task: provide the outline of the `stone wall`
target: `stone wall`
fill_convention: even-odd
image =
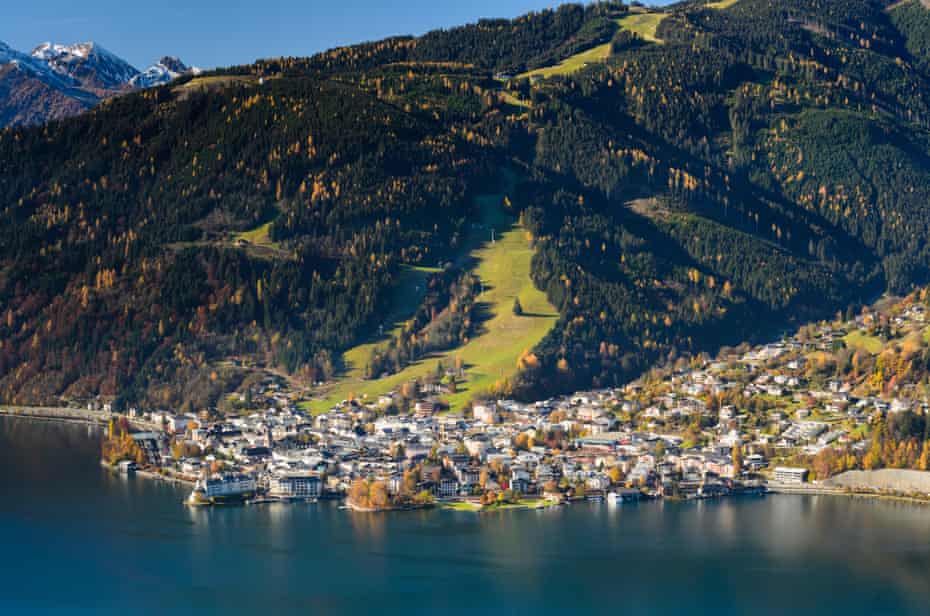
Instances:
[[[899,469],[881,469],[873,471],[848,471],[823,482],[822,485],[853,488],[865,488],[875,490],[890,490],[905,493],[915,492],[930,493],[930,472]]]

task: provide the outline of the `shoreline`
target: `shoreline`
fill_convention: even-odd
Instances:
[[[419,505],[415,505],[381,508],[363,507],[350,502],[348,498],[344,498],[344,502],[339,508],[358,513],[381,513],[402,512],[417,511],[427,509],[438,508],[438,503],[430,503]]]
[[[860,488],[811,484],[782,484],[770,483],[765,486],[765,495],[787,494],[791,495],[828,496],[880,500],[930,506],[930,495],[923,497],[903,493],[881,492],[864,486]],[[105,427],[114,414],[63,407],[20,407],[0,406],[0,417],[66,424]],[[426,509],[480,513],[499,511],[530,511],[574,504],[570,501],[542,505],[512,505],[505,507],[490,507],[456,506],[456,502],[439,502],[427,505],[381,509],[365,508],[350,504],[345,497],[324,495],[319,500],[345,500],[342,509],[367,513],[384,513],[414,511]],[[166,475],[149,470],[138,469],[132,473],[148,480],[158,481],[185,487],[195,486],[195,481],[172,475]],[[101,459],[99,465],[118,475],[118,469]],[[672,500],[661,498],[656,500]]]
[[[781,484],[774,482],[768,482],[766,486],[766,492],[772,494],[818,495],[892,500],[926,505],[930,505],[930,495],[919,490],[904,491],[891,488],[886,488],[876,485],[842,485],[830,483],[841,475],[837,475],[821,482],[800,484]]]
[[[133,475],[141,477],[145,479],[163,482],[186,487],[191,487],[195,485],[195,481],[190,480],[179,476],[171,475],[166,475],[148,470],[142,469],[137,469],[125,476]],[[112,465],[101,458],[100,462],[100,466],[114,474],[121,475],[117,466]]]
[[[9,406],[0,406],[0,417],[7,417],[40,421],[101,426],[105,426],[114,415],[100,411],[94,411],[65,407],[37,407]]]
[[[125,417],[132,427],[142,431],[158,431],[162,428],[151,423],[143,421],[136,418],[130,419],[124,415],[102,411],[94,411],[69,407],[40,407],[0,405],[0,417],[5,417],[68,424],[77,424],[106,427],[111,420]]]
[[[930,505],[930,496],[924,497],[917,497],[902,493],[885,493],[874,491],[864,487],[858,489],[848,488],[813,487],[806,489],[799,487],[795,489],[779,487],[775,489],[768,488],[768,494],[782,494],[816,496],[826,496],[893,501],[924,505]]]

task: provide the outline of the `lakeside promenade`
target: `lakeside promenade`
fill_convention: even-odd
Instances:
[[[100,411],[68,407],[26,406],[2,405],[0,409],[0,416],[27,418],[38,420],[105,426],[113,419],[124,416],[106,411]],[[157,431],[162,428],[154,423],[134,418],[130,422],[134,428],[146,431]]]
[[[21,417],[44,420],[99,425],[106,425],[114,415],[110,412],[64,407],[20,406],[3,405],[0,409],[0,416]]]

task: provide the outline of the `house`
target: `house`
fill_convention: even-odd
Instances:
[[[487,403],[473,405],[473,413],[476,420],[482,423],[492,425],[498,423],[500,420],[500,416],[496,404],[492,402]]]
[[[389,394],[379,396],[378,401],[378,405],[382,407],[387,407],[395,403],[395,394],[392,392]]]
[[[237,459],[249,464],[255,464],[269,460],[272,458],[271,448],[265,446],[257,446],[253,447],[242,447],[236,456]]]
[[[530,492],[531,488],[531,484],[529,480],[523,477],[515,478],[510,480],[510,489],[515,492],[523,494]]]
[[[560,476],[559,470],[553,465],[546,463],[541,463],[535,468],[536,480],[540,483],[544,483],[553,480],[557,480]]]
[[[464,487],[471,487],[479,484],[480,478],[480,468],[475,466],[469,466],[465,467],[456,467],[455,472],[459,482]]]
[[[470,456],[475,457],[482,458],[487,450],[492,446],[487,436],[483,434],[477,434],[467,437],[464,441],[464,445]]]
[[[602,473],[596,473],[586,478],[585,483],[587,489],[594,490],[607,490],[611,484],[610,478],[606,475]]]
[[[727,456],[710,455],[706,457],[705,466],[705,470],[710,473],[713,473],[721,477],[733,478],[735,475],[735,469],[731,459]]]
[[[201,461],[197,459],[186,459],[181,462],[180,467],[182,472],[188,475],[195,475],[200,473],[203,467],[203,465]]]
[[[754,472],[763,469],[769,464],[761,454],[752,454],[745,457],[744,465],[747,469]]]

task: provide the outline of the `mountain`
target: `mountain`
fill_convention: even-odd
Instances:
[[[223,395],[267,370],[314,388],[322,397],[355,372],[374,378],[350,393],[375,393],[453,374],[455,395],[537,397],[583,387],[618,385],[656,365],[768,334],[795,321],[831,316],[883,291],[901,292],[930,281],[930,54],[930,14],[918,0],[731,0],[683,2],[661,10],[603,2],[336,49],[307,58],[274,59],[208,73],[183,87],[131,92],[69,121],[0,133],[0,398],[23,403],[117,397],[119,402],[197,409],[223,402]],[[501,284],[490,290],[473,274],[492,270]],[[511,332],[535,336],[532,343],[516,348]]]
[[[73,87],[78,84],[75,79],[62,75],[51,69],[47,63],[12,49],[0,40],[0,65],[9,65],[17,68],[24,73],[42,80],[56,87],[63,88]]]
[[[120,58],[93,42],[89,42],[72,45],[62,45],[46,42],[35,48],[30,55],[45,64],[59,74],[69,76],[86,89],[117,90],[121,88],[140,72]]]
[[[181,60],[175,57],[165,56],[157,63],[149,67],[139,74],[132,77],[129,82],[133,87],[140,88],[148,88],[166,84],[182,76],[201,73],[199,69],[185,65]]]
[[[165,84],[178,77],[193,72],[175,58],[165,58],[158,64],[141,73],[127,62],[93,42],[65,45],[46,42],[36,47],[31,54],[20,53],[0,41],[0,126],[13,126],[39,124],[72,116],[94,107],[105,99],[137,89]]]
[[[99,100],[97,95],[80,89],[79,84],[75,79],[52,70],[48,64],[33,57],[13,50],[0,41],[0,126],[4,126],[42,123],[51,119],[59,119],[77,114],[96,104]]]

